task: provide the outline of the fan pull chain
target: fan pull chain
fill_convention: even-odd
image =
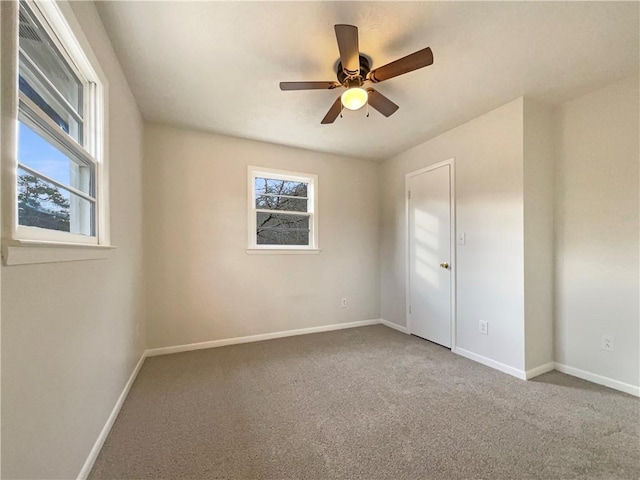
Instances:
[[[369,118],[369,103],[367,100],[366,105],[366,118]]]
[[[340,118],[343,118],[343,112],[344,106],[341,102]]]

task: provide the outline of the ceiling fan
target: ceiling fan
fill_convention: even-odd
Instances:
[[[433,61],[433,54],[429,47],[425,48],[378,68],[371,70],[369,59],[360,54],[358,43],[358,30],[356,26],[340,24],[334,26],[340,55],[340,60],[337,66],[337,81],[280,82],[280,89],[284,91],[297,90],[332,89],[343,87],[347,89],[333,104],[320,124],[328,124],[333,123],[341,112],[343,107],[352,110],[357,110],[367,103],[387,117],[393,114],[400,107],[371,87],[364,88],[365,82],[377,83],[431,65]]]

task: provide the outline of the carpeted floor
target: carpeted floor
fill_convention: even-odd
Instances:
[[[527,383],[458,356],[441,347],[379,325],[156,357],[147,359],[94,466],[90,479],[213,479],[501,479],[640,478],[639,399],[553,371]]]

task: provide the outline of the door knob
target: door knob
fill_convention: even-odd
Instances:
[[[449,264],[445,262],[443,263],[441,263],[440,266],[442,268],[447,269],[449,268]]]

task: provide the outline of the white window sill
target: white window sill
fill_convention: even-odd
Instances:
[[[80,244],[25,240],[13,240],[4,244],[2,248],[2,257],[6,266],[63,262],[105,259],[109,258],[111,251],[117,247],[108,245]]]
[[[297,255],[302,254],[313,255],[317,255],[322,251],[319,249],[288,249],[266,248],[260,249],[246,249],[246,253],[250,255],[261,254],[292,255],[290,254]]]

